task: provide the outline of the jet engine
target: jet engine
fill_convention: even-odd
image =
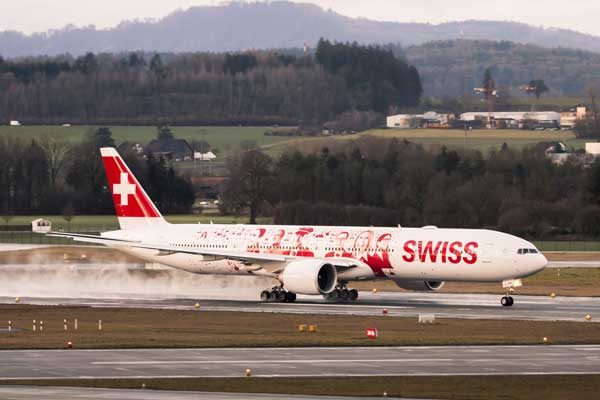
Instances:
[[[421,292],[436,291],[442,288],[445,282],[435,281],[423,281],[401,280],[394,280],[395,284],[399,287],[406,290],[417,291]]]
[[[294,293],[312,295],[327,294],[333,291],[337,284],[337,270],[333,265],[322,260],[312,259],[306,260],[296,261],[289,263],[279,277],[286,290]]]

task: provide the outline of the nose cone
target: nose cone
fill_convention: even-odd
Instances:
[[[531,270],[530,274],[532,275],[541,271],[547,266],[548,262],[547,258],[541,253],[538,253],[535,258],[532,262]]]

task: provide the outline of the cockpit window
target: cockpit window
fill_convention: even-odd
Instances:
[[[518,254],[538,254],[538,250],[533,248],[521,248],[523,249],[518,249]]]

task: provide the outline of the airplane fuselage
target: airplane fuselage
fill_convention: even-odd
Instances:
[[[163,225],[141,230],[126,230],[107,232],[102,236],[153,243],[165,243],[174,248],[200,250],[218,250],[277,255],[301,259],[306,258],[352,260],[357,266],[339,273],[338,278],[345,281],[385,278],[400,280],[485,282],[497,282],[532,275],[545,267],[547,261],[530,242],[508,234],[489,230],[455,229],[439,229],[434,227],[414,228],[335,227],[313,226],[199,225]],[[285,263],[276,261],[242,262],[219,256],[162,252],[157,250],[118,246],[119,250],[135,255],[149,261],[200,274],[246,275],[251,274],[269,276],[285,267]]]

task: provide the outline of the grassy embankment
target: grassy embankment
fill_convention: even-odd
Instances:
[[[372,316],[322,315],[202,311],[202,304],[198,310],[193,309],[194,301],[190,300],[190,310],[126,309],[50,306],[38,306],[22,304],[0,305],[0,326],[5,326],[10,319],[14,328],[20,328],[24,331],[0,334],[0,349],[62,349],[69,340],[77,349],[122,348],[260,347],[351,346],[458,345],[509,345],[542,344],[542,337],[549,337],[552,344],[600,344],[600,323],[583,322],[494,320],[437,319],[435,324],[417,324],[417,318],[391,317],[381,315],[381,311],[375,308]],[[379,338],[375,340],[366,339],[364,331],[368,327],[379,328]],[[319,330],[314,333],[297,331],[300,324],[316,324]],[[32,320],[43,321],[44,332],[32,332]],[[73,318],[78,318],[79,330],[73,331]],[[69,320],[69,331],[63,331],[63,319]],[[103,320],[103,330],[98,332],[98,320]]]
[[[0,384],[13,384],[34,385],[140,389],[143,385],[148,390],[176,390],[222,392],[285,394],[338,396],[359,396],[382,397],[384,392],[390,397],[437,399],[504,400],[516,399],[539,400],[561,400],[565,399],[596,400],[600,389],[600,375],[529,375],[525,376],[480,376],[358,377],[312,378],[197,378],[173,379],[73,379],[5,381],[0,380]]]

